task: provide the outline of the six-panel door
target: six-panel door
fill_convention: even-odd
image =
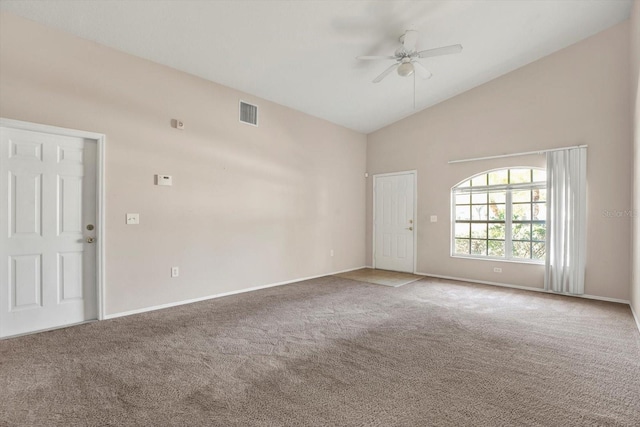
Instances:
[[[389,270],[414,273],[414,206],[415,202],[414,185],[415,173],[400,173],[392,175],[376,176],[374,180],[375,202],[374,210],[375,242],[374,252],[375,262],[375,268]]]
[[[87,237],[95,237],[95,228],[86,226],[96,224],[96,141],[0,127],[0,199],[2,203],[0,215],[0,330],[0,336],[8,336],[67,325],[97,318],[96,289],[96,250],[94,244],[87,243]]]

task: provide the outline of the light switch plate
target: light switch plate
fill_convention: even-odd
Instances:
[[[137,213],[127,213],[126,216],[126,224],[129,225],[138,225],[139,223],[139,214]]]
[[[155,177],[155,181],[156,185],[161,186],[171,186],[172,184],[172,176],[168,175],[164,175],[158,174]]]
[[[430,222],[437,222],[437,215],[431,215],[430,218]]]

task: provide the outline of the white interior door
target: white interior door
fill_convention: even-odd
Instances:
[[[414,273],[414,255],[415,221],[414,215],[415,199],[415,172],[379,175],[374,177],[374,261],[374,268]]]
[[[8,336],[63,326],[97,318],[96,255],[96,162],[97,144],[95,140],[0,127],[0,336]]]

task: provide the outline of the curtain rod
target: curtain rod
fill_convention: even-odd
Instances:
[[[582,148],[587,148],[589,145],[580,145],[576,146],[562,147],[560,148],[548,149],[516,153],[482,157],[448,161],[448,164],[460,163],[467,162],[485,160],[501,158],[521,156],[527,155],[538,154],[543,154],[549,152],[559,151],[571,149]]]

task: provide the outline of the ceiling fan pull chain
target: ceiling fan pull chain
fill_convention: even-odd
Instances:
[[[415,73],[413,73],[413,108],[415,111],[416,107],[416,80]]]

